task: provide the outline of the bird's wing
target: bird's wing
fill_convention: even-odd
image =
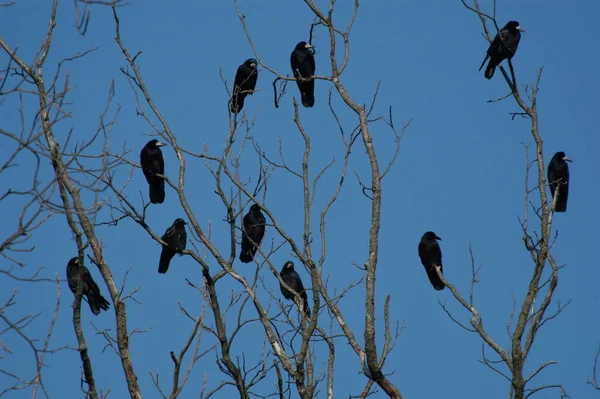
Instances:
[[[158,155],[160,156],[155,157],[152,161],[151,165],[153,173],[164,174],[164,161],[162,157],[159,153]]]
[[[238,88],[242,86],[243,81],[245,80],[244,73],[244,66],[240,65],[237,70],[234,82],[234,94],[239,90]]]
[[[183,230],[178,232],[177,235],[177,246],[176,251],[181,252],[186,249],[187,238],[187,234],[184,228]]]
[[[422,263],[425,263],[426,259],[426,246],[424,242],[422,241],[421,241],[418,246],[418,254],[420,258]]]
[[[164,241],[169,244],[171,240],[175,237],[175,233],[176,233],[174,226],[170,226],[165,232],[163,236],[160,238]]]
[[[299,274],[295,271],[294,272],[290,274],[293,276],[294,284],[292,287],[297,292],[301,295],[304,291],[304,287],[301,279]]]
[[[83,293],[88,295],[92,294],[99,294],[100,292],[99,288],[95,281],[93,279],[89,270],[84,265],[83,270],[83,277],[82,275],[84,285],[83,289]]]

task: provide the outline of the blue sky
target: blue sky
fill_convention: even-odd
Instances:
[[[416,252],[422,232],[433,230],[442,238],[445,276],[466,295],[470,280],[469,242],[478,264],[484,264],[475,301],[489,333],[505,348],[509,342],[506,331],[514,294],[518,302],[524,297],[533,267],[522,243],[518,219],[523,213],[525,159],[522,143],[532,142],[529,120],[511,119],[510,112],[520,111],[511,99],[491,104],[486,102],[509,93],[499,71],[489,82],[478,69],[487,47],[478,18],[456,1],[435,2],[374,0],[362,3],[351,37],[351,60],[341,79],[356,102],[369,103],[379,78],[382,82],[376,112],[385,116],[392,105],[396,122],[413,121],[403,137],[399,158],[383,184],[383,211],[377,284],[377,318],[381,349],[383,300],[389,293],[391,318],[407,325],[384,369],[406,398],[423,397],[506,398],[508,382],[481,364],[481,339],[457,327],[440,308],[438,300],[444,301],[462,322],[469,319],[447,291],[437,292],[431,288]],[[586,383],[600,339],[598,271],[589,250],[595,247],[597,180],[592,152],[600,147],[594,113],[599,83],[595,37],[588,32],[595,25],[600,5],[589,1],[573,6],[560,1],[499,1],[498,24],[515,18],[526,29],[513,62],[521,85],[533,82],[540,67],[544,67],[538,102],[545,161],[562,149],[573,159],[568,213],[556,215],[554,227],[560,231],[553,255],[564,265],[551,309],[571,299],[569,307],[540,332],[525,369],[530,372],[548,360],[558,361],[535,379],[532,386],[562,383],[572,398],[591,397],[596,393]],[[132,53],[143,51],[138,61],[151,94],[184,148],[220,154],[228,130],[227,92],[219,76],[220,69],[231,86],[238,65],[253,55],[231,1],[183,2],[136,1],[120,10],[123,40]],[[193,326],[179,311],[178,301],[196,316],[204,300],[185,284],[185,277],[201,285],[200,267],[189,257],[175,258],[166,276],[156,273],[160,248],[135,222],[123,221],[116,227],[102,227],[96,231],[105,245],[105,256],[119,287],[128,268],[127,290],[143,287],[137,297],[141,304],[128,302],[129,330],[153,328],[131,339],[133,361],[145,397],[159,397],[148,373],[159,374],[163,385],[171,381],[172,365],[168,351],[179,351]],[[95,6],[86,36],[76,34],[73,4],[62,1],[46,73],[52,77],[59,60],[96,47],[86,58],[69,64],[71,117],[54,127],[61,143],[72,128],[75,139],[83,140],[97,128],[113,78],[116,89],[109,116],[121,108],[111,139],[111,148],[131,147],[130,159],[136,161],[151,129],[136,113],[136,100],[119,68],[126,63],[114,40],[114,23],[109,9]],[[356,143],[342,192],[328,219],[326,275],[332,292],[362,277],[352,263],[364,264],[367,256],[370,201],[362,195],[353,172],[368,180],[368,163],[361,143]],[[307,39],[312,16],[303,2],[241,1],[240,5],[262,60],[285,75],[289,73],[289,55],[297,42]],[[271,74],[260,67],[257,93],[247,99],[244,109],[250,117],[257,116],[252,136],[268,154],[277,157],[280,137],[289,163],[300,168],[302,139],[293,122],[292,96],[299,97],[295,84],[289,84],[280,109],[273,108]],[[301,120],[311,138],[311,177],[335,156],[336,164],[318,186],[313,222],[338,182],[343,151],[338,129],[327,107],[328,82],[316,82],[316,107],[300,110]],[[0,35],[28,61],[37,51],[46,31],[50,5],[20,1],[14,7],[0,8]],[[21,255],[27,264],[23,277],[42,266],[44,277],[64,276],[66,263],[77,251],[62,215],[56,215],[34,236],[35,252]],[[214,192],[214,183],[201,161],[189,159],[186,189],[196,217],[205,229],[211,223],[215,245],[227,254],[228,243],[224,209]],[[116,330],[112,311],[93,318],[86,306],[81,314],[99,389],[112,389],[112,397],[125,397],[126,388],[119,360],[89,323],[90,317],[98,328]],[[28,331],[42,338],[55,306],[56,283],[24,284],[2,275],[0,282],[1,302],[18,286],[17,304],[6,313],[10,317],[44,311]],[[271,178],[266,202],[294,239],[302,240],[301,183],[280,170]],[[47,356],[44,378],[51,397],[78,397],[81,362],[75,350]],[[359,393],[368,379],[359,373],[360,363],[343,340],[338,340],[335,388],[337,398]],[[198,396],[205,374],[209,390],[224,378],[215,365],[215,353],[211,352],[197,363],[182,397]],[[77,345],[71,321],[72,294],[63,282],[60,312],[50,346]],[[13,333],[0,338],[15,352],[0,357],[0,368],[29,373],[33,358],[28,347]],[[171,189],[164,204],[150,207],[148,222],[159,235],[184,212]],[[364,287],[353,289],[341,303],[346,319],[363,345]],[[259,325],[251,325],[237,337],[232,354],[256,360],[264,343]],[[381,165],[386,165],[393,153],[393,137],[381,122],[371,128]],[[315,36],[317,75],[328,75],[328,35],[321,29]],[[0,105],[2,129],[19,130],[18,103],[13,96]],[[32,172],[22,166],[2,175],[2,190],[27,184]],[[17,201],[0,203],[3,220],[0,237],[13,233]],[[126,191],[138,206],[148,186],[138,169]],[[243,156],[242,177],[253,179],[259,163],[250,148]],[[334,93],[334,103],[346,129],[352,129],[357,121]],[[174,152],[164,147],[167,175],[175,177],[178,169]],[[241,288],[231,280],[218,287],[222,305],[228,302],[230,290]],[[263,268],[264,286],[279,298],[278,282]],[[345,24],[352,8],[339,1],[336,21]],[[279,268],[291,257],[289,246],[272,256]],[[233,267],[248,278],[255,267],[236,262]],[[107,298],[109,294],[96,268],[89,268]],[[205,331],[200,350],[209,349],[215,342]],[[26,99],[26,117],[33,117],[35,102]],[[264,242],[282,242],[271,228]],[[558,391],[546,391],[533,397],[558,398]],[[227,398],[236,393],[227,387],[216,397]],[[30,391],[11,393],[10,398],[31,397]],[[52,176],[50,165],[46,161],[41,177]],[[129,169],[123,168],[115,178],[126,180]],[[272,390],[271,381],[261,384],[263,394]],[[315,254],[321,247],[314,224]],[[306,270],[297,267],[306,284],[310,285]],[[325,358],[318,358],[317,367],[322,371]],[[0,65],[9,63],[3,52]],[[262,286],[258,295],[269,298]],[[0,268],[11,267],[3,258]],[[481,3],[489,11],[492,2]],[[210,259],[213,272],[219,266]],[[253,317],[250,306],[244,316]]]

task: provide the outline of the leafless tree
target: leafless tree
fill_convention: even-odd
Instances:
[[[150,373],[155,390],[163,398],[175,399],[181,395],[198,360],[211,353],[222,377],[205,379],[199,396],[205,399],[236,390],[240,398],[265,397],[337,398],[334,388],[337,353],[350,350],[366,381],[362,391],[342,394],[363,399],[379,391],[391,398],[402,398],[401,390],[386,363],[404,327],[391,315],[389,294],[381,304],[376,299],[382,205],[382,183],[399,155],[402,138],[411,121],[396,124],[391,106],[381,113],[376,101],[381,86],[378,81],[370,99],[351,98],[344,81],[344,72],[350,61],[350,36],[361,2],[339,5],[333,0],[321,8],[311,0],[303,1],[315,18],[307,33],[311,41],[316,31],[328,38],[327,66],[312,78],[329,86],[327,106],[339,129],[338,156],[320,166],[312,160],[312,133],[305,127],[297,101],[284,88],[295,80],[267,63],[254,41],[241,4],[232,0],[242,28],[260,66],[274,78],[276,108],[281,101],[292,101],[295,133],[302,143],[302,149],[291,149],[281,137],[277,154],[266,152],[253,131],[259,114],[229,114],[229,124],[220,149],[205,146],[202,150],[186,147],[158,104],[143,73],[143,53],[129,46],[120,13],[121,1],[74,0],[76,34],[85,35],[92,20],[91,7],[111,9],[110,27],[124,64],[120,71],[136,101],[136,112],[146,125],[146,138],[161,138],[176,157],[177,174],[164,174],[168,195],[175,197],[188,223],[190,241],[182,255],[196,263],[200,274],[185,280],[186,288],[194,290],[203,309],[196,314],[179,301],[181,316],[190,322],[189,333],[177,349],[168,353],[174,369],[166,382],[156,373]],[[131,328],[126,304],[142,305],[136,298],[142,287],[130,288],[127,271],[121,281],[113,275],[117,268],[107,260],[107,243],[100,233],[131,221],[148,238],[163,246],[162,227],[152,226],[149,216],[157,207],[130,189],[133,176],[141,174],[138,156],[126,143],[115,151],[115,131],[122,108],[115,104],[115,81],[110,82],[105,105],[94,128],[85,137],[58,127],[69,116],[70,73],[65,66],[91,54],[95,47],[60,61],[52,74],[48,74],[48,53],[55,44],[54,37],[59,0],[52,0],[44,42],[31,59],[23,59],[17,48],[0,37],[0,46],[9,57],[0,86],[1,96],[20,99],[21,132],[0,131],[3,141],[13,143],[14,149],[0,168],[2,175],[23,164],[36,165],[27,189],[10,188],[0,199],[0,206],[17,195],[22,209],[15,228],[0,244],[0,254],[21,268],[27,265],[12,254],[35,249],[26,245],[27,238],[52,215],[64,216],[80,259],[96,267],[111,298],[116,332],[92,325],[118,357],[130,398],[141,398],[140,373],[130,347],[133,336],[151,329]],[[499,66],[520,112],[513,114],[530,120],[536,156],[531,160],[527,143],[524,214],[521,224],[525,246],[532,258],[533,270],[524,301],[511,313],[507,329],[511,340],[510,348],[503,348],[484,328],[483,317],[475,307],[474,294],[478,271],[472,251],[472,281],[468,299],[438,273],[458,303],[471,313],[470,328],[441,303],[451,320],[477,335],[501,360],[490,359],[484,349],[482,362],[510,381],[510,398],[524,399],[540,391],[555,387],[566,397],[562,384],[529,387],[530,381],[554,361],[549,360],[527,376],[523,368],[540,328],[559,314],[568,303],[549,311],[561,267],[550,252],[556,239],[552,226],[553,206],[546,197],[543,145],[538,126],[537,98],[542,72],[541,68],[535,83],[520,90],[511,61],[508,72]],[[368,248],[355,265],[362,275],[354,283],[340,288],[329,280],[327,240],[329,212],[336,206],[345,184],[355,184],[369,200]],[[45,390],[41,373],[45,354],[57,350],[48,346],[62,297],[58,278],[57,306],[42,347],[24,331],[35,315],[15,321],[5,316],[4,310],[13,305],[18,292],[14,291],[0,308],[0,319],[32,346],[37,370],[33,378],[25,378],[0,370],[14,381],[5,391],[29,388]],[[277,261],[283,254],[292,256],[309,277],[311,317],[305,315],[268,288],[267,278],[284,285]],[[241,220],[250,204],[258,204],[266,216],[269,238],[261,243],[250,274],[235,268],[242,231]],[[226,246],[214,237],[215,224],[196,209],[189,195],[190,165],[202,165],[220,205],[210,213],[225,215]],[[95,383],[98,372],[91,359],[81,316],[81,287],[77,287],[71,316],[83,372],[82,395],[93,398],[110,396]],[[300,233],[288,225],[268,203],[273,180],[282,176],[302,193]],[[364,309],[354,309],[365,317],[361,329],[352,328],[340,304],[355,290],[364,290]],[[483,13],[477,0],[461,2],[480,17],[488,41],[498,28],[494,14]],[[252,348],[235,347],[236,339],[250,329],[261,331]],[[368,175],[356,174],[356,181],[347,178],[351,158],[368,166]],[[351,7],[349,23],[343,27],[334,23],[335,10],[341,7]],[[36,100],[33,122],[25,121],[24,98]],[[378,156],[374,142],[394,148],[388,158]],[[336,186],[324,188],[322,182],[325,175],[336,175]],[[37,176],[50,165],[52,176],[45,182]],[[352,116],[342,120],[336,98]],[[373,136],[374,126],[382,126],[388,134]],[[537,228],[529,226],[531,210],[535,216]],[[33,283],[39,280],[37,271],[27,279]],[[383,314],[383,323],[376,323],[375,314]],[[224,90],[232,89],[222,74]],[[16,279],[10,268],[0,271]],[[298,162],[289,153],[300,153]],[[253,350],[253,361],[245,358]]]
[[[532,380],[547,367],[557,363],[552,359],[536,367],[529,375],[525,374],[524,366],[535,341],[536,335],[545,324],[559,315],[570,302],[563,304],[558,300],[555,311],[548,310],[558,284],[559,271],[562,267],[553,256],[551,250],[556,240],[557,236],[552,227],[555,204],[547,199],[543,142],[540,134],[537,100],[543,68],[539,69],[535,83],[523,87],[524,95],[519,87],[511,59],[507,60],[509,72],[502,65],[498,66],[510,90],[510,94],[491,102],[501,101],[512,97],[521,111],[513,113],[513,120],[517,115],[527,119],[531,122],[531,133],[535,148],[535,160],[529,161],[530,144],[524,144],[526,163],[524,198],[524,216],[520,220],[525,248],[531,256],[533,267],[526,294],[521,304],[513,303],[513,310],[509,316],[507,330],[510,340],[510,347],[504,349],[498,342],[484,327],[482,314],[477,310],[474,300],[475,287],[480,269],[476,265],[471,249],[472,276],[468,298],[458,292],[454,285],[445,280],[438,267],[438,274],[444,283],[451,291],[456,301],[471,313],[470,327],[455,318],[444,303],[439,303],[453,321],[466,330],[478,334],[483,342],[483,363],[510,382],[509,398],[522,399],[527,398],[541,391],[553,388],[559,390],[562,398],[568,396],[562,384],[553,384],[530,387]],[[479,17],[486,37],[490,43],[500,28],[496,20],[496,1],[493,2],[493,13],[483,12],[478,0],[460,0],[465,7]],[[530,225],[530,210],[534,215],[540,226],[536,229]],[[486,348],[490,349],[497,355],[497,359],[490,358],[486,353]],[[532,173],[534,178],[531,185],[530,180]]]

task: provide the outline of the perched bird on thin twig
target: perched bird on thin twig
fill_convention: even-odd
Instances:
[[[177,218],[169,228],[165,232],[161,239],[166,242],[168,246],[163,245],[160,258],[158,272],[162,274],[166,273],[169,267],[170,262],[175,255],[177,253],[181,254],[186,247],[187,235],[185,228],[186,223],[182,218]]]
[[[517,50],[521,36],[520,32],[525,32],[525,30],[521,27],[517,21],[509,21],[495,36],[488,49],[485,57],[479,69],[480,71],[488,58],[490,59],[485,71],[485,77],[490,80],[493,76],[496,68],[504,59],[512,59]]]
[[[230,111],[233,113],[239,113],[243,108],[245,99],[248,94],[252,95],[256,86],[258,76],[257,63],[257,59],[250,58],[241,65],[239,66],[236,74],[234,83],[233,94],[230,100]]]
[[[301,100],[304,107],[313,107],[315,102],[314,93],[314,79],[305,80],[314,75],[315,71],[315,61],[313,53],[311,49],[315,47],[303,41],[297,44],[294,50],[291,54],[290,61],[292,70],[301,94]]]
[[[280,289],[284,297],[297,303],[299,309],[305,313],[308,318],[311,314],[306,291],[305,290],[301,278],[294,268],[294,263],[288,260],[284,265],[280,273],[281,279],[295,292],[293,292],[280,283]],[[294,293],[298,293],[303,300],[299,302],[296,302],[296,296]]]
[[[262,213],[260,208],[257,204],[253,204],[250,208],[248,213],[244,216],[242,225],[243,231],[242,236],[241,251],[239,257],[240,261],[244,263],[251,263],[264,236],[265,232],[266,219]]]
[[[418,247],[418,253],[422,263],[425,268],[428,277],[433,287],[437,290],[442,290],[445,286],[440,279],[434,267],[439,265],[441,273],[443,273],[442,258],[441,250],[437,240],[442,240],[433,232],[428,230],[422,237]]]
[[[91,310],[94,315],[98,315],[103,310],[108,311],[110,304],[101,294],[98,286],[93,279],[88,269],[80,263],[79,257],[72,257],[69,261],[66,269],[68,284],[71,291],[76,294],[79,282],[81,282],[82,286],[82,295],[85,296]]]
[[[164,161],[162,152],[159,147],[167,145],[155,139],[148,142],[142,149],[140,153],[140,164],[149,186],[149,195],[151,203],[163,203],[165,198],[164,179],[161,177],[155,175],[157,174],[164,175]]]
[[[565,155],[562,151],[555,154],[548,165],[547,172],[548,181],[553,200],[558,188],[558,197],[556,200],[555,212],[566,212],[569,190],[569,178],[570,180],[569,168],[567,162],[572,162],[572,160]]]

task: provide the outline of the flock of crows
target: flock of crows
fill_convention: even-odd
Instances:
[[[141,167],[149,186],[150,203],[159,204],[165,200],[164,175],[164,160],[160,147],[167,145],[153,138],[141,149],[140,158]],[[289,59],[301,96],[303,107],[314,107],[314,84],[315,62],[312,45],[303,41],[297,44]],[[511,59],[516,52],[523,30],[517,21],[510,21],[497,34],[488,49],[479,71],[489,57],[489,62],[485,71],[485,78],[491,79],[497,66],[505,59]],[[100,311],[109,309],[109,303],[101,294],[88,269],[81,264],[77,256],[68,261],[67,274],[69,287],[75,294],[78,284],[82,283],[82,294],[86,297],[93,315],[98,315]],[[266,220],[258,204],[253,204],[242,220],[242,240],[239,258],[242,263],[252,262],[265,234]],[[557,152],[548,165],[547,174],[552,197],[555,202],[555,212],[566,212],[569,186],[569,170],[567,162],[572,162],[563,152]],[[229,102],[229,110],[235,114],[242,110],[246,96],[254,92],[258,78],[257,61],[251,57],[239,66],[235,77],[233,94]],[[418,254],[434,289],[442,290],[445,286],[437,274],[436,265],[443,274],[441,249],[437,241],[442,239],[429,230],[422,237],[418,247]],[[166,273],[173,257],[185,250],[187,241],[186,222],[178,217],[161,238],[167,245],[163,244],[159,264],[158,272],[162,274]],[[293,300],[307,317],[311,315],[307,295],[300,276],[294,269],[294,263],[287,260],[280,273],[280,277],[292,291],[280,283],[281,292],[286,299]]]

